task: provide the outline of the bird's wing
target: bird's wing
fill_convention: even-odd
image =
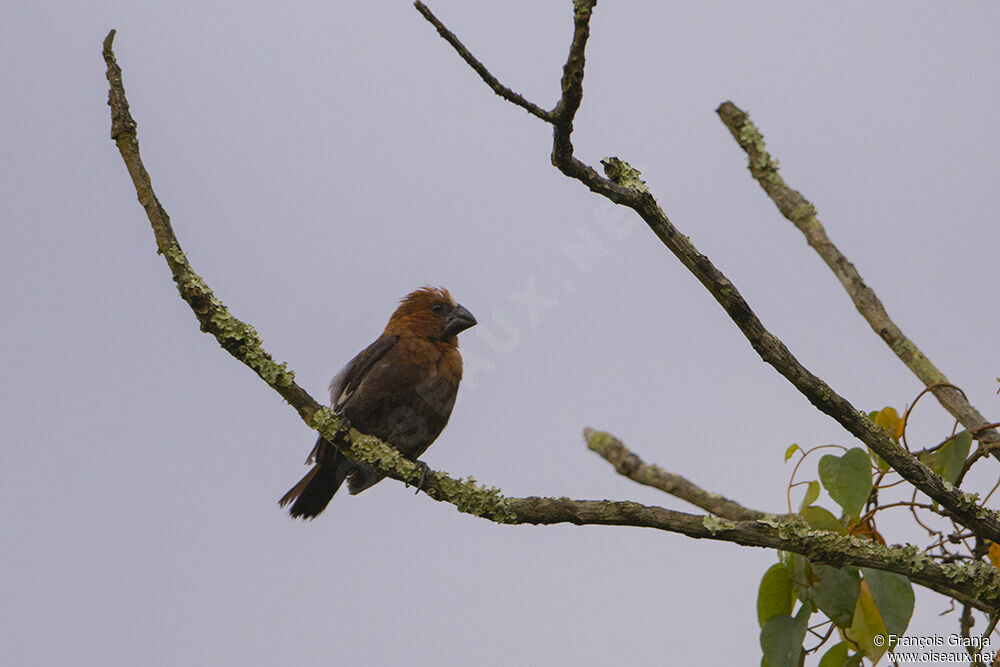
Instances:
[[[331,381],[330,388],[331,405],[336,412],[340,411],[345,403],[359,386],[372,366],[378,362],[398,341],[398,336],[382,336],[375,341],[356,356],[338,372]]]

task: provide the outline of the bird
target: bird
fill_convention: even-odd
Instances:
[[[403,297],[380,336],[350,361],[334,376],[329,385],[331,406],[341,421],[341,434],[352,428],[390,444],[409,460],[416,461],[436,439],[447,423],[453,409],[462,375],[462,362],[456,335],[478,323],[472,313],[458,303],[445,288],[424,286]],[[321,434],[305,463],[314,467],[279,500],[280,507],[291,505],[289,512],[293,518],[313,519],[324,510],[346,479],[350,495],[355,495],[379,482],[383,477],[363,465],[350,461]]]

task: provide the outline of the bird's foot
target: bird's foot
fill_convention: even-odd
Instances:
[[[351,427],[349,420],[344,416],[338,414],[338,425],[335,434],[338,440],[349,441],[349,434]]]
[[[415,495],[419,493],[423,488],[424,483],[426,479],[426,475],[430,470],[429,466],[421,460],[415,460],[414,463],[420,470],[420,477],[416,486]],[[405,486],[410,487],[409,482]]]

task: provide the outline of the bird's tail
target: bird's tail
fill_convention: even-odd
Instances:
[[[351,470],[353,466],[338,450],[321,436],[307,462],[315,462],[313,468],[293,487],[280,499],[279,504],[282,508],[291,502],[290,515],[295,518],[312,519],[319,515],[326,507]]]

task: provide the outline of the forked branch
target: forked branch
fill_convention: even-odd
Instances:
[[[552,112],[540,118],[553,125],[552,163],[568,176],[580,181],[592,191],[618,204],[629,207],[642,218],[661,241],[706,288],[723,308],[760,356],[798,389],[816,407],[834,419],[896,469],[907,481],[948,510],[954,519],[982,538],[1000,542],[1000,516],[976,504],[976,498],[948,484],[921,462],[907,452],[827,384],[801,364],[780,339],[767,330],[731,281],[676,228],[658,204],[637,170],[619,158],[607,158],[602,161],[606,177],[600,176],[595,169],[575,156],[571,139],[574,117],[582,101],[586,44],[589,37],[589,22],[597,0],[574,0],[574,32],[561,83],[562,95]],[[432,23],[451,35],[419,0],[415,6]],[[454,47],[458,40],[445,38]]]

